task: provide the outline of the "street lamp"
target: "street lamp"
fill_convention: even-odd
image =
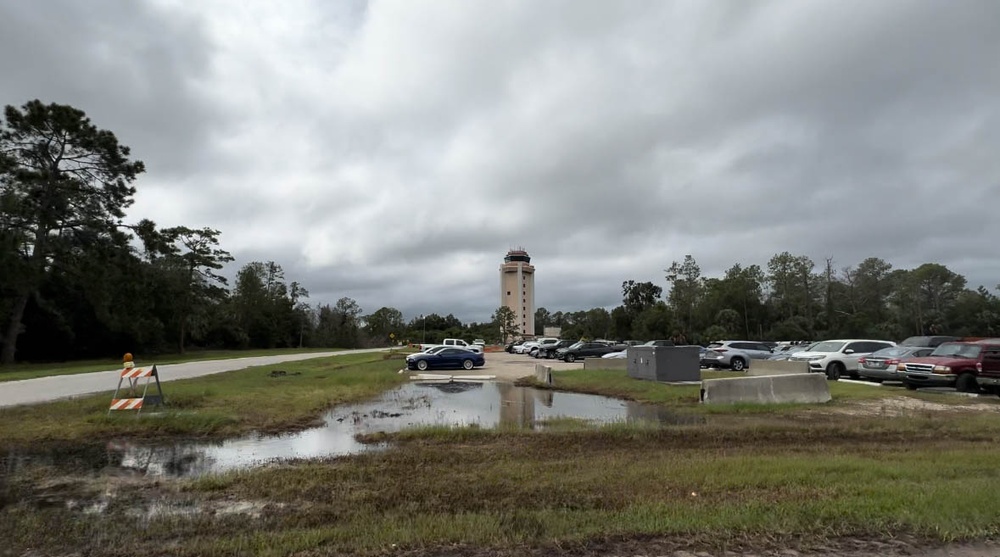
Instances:
[[[423,314],[420,315],[421,318],[423,331],[422,342],[422,343],[426,343],[426,320]]]

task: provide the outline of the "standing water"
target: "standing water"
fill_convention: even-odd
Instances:
[[[392,390],[369,402],[335,407],[325,414],[323,426],[285,435],[252,435],[216,443],[191,443],[157,446],[119,442],[109,443],[104,465],[156,476],[195,476],[263,465],[280,460],[339,456],[383,449],[384,445],[362,444],[355,439],[355,435],[382,432],[393,432],[416,426],[475,426],[490,428],[498,425],[533,428],[551,418],[574,418],[596,423],[606,423],[643,420],[675,424],[699,423],[700,417],[673,414],[659,407],[599,396],[548,391],[490,382],[413,382]]]

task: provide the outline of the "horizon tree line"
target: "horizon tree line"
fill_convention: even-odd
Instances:
[[[219,245],[220,231],[209,228],[159,227],[152,220],[125,223],[125,211],[133,202],[136,178],[146,169],[110,131],[99,129],[77,108],[33,100],[20,107],[7,106],[0,124],[0,327],[0,366],[20,361],[46,361],[117,356],[125,352],[150,355],[199,349],[384,346],[402,342],[439,342],[446,337],[481,338],[494,342],[522,334],[500,307],[486,323],[464,323],[453,315],[426,314],[405,320],[399,309],[384,306],[368,314],[349,296],[332,304],[308,305],[309,293],[301,283],[287,280],[279,263],[253,260],[239,268],[232,285],[218,271],[234,258]],[[813,339],[843,336],[896,339],[915,334],[946,333],[967,336],[1000,336],[1000,299],[984,287],[968,288],[964,277],[937,263],[927,263],[911,270],[897,269],[882,259],[870,257],[855,266],[837,268],[831,257],[819,269],[809,257],[782,252],[771,258],[765,266],[735,264],[720,277],[705,277],[691,255],[665,269],[663,283],[623,281],[621,306],[550,313],[544,306],[535,312],[536,335],[547,326],[560,326],[564,338],[654,339],[682,335],[694,343],[728,337],[755,339]]]

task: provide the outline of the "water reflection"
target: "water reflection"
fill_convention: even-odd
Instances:
[[[475,425],[488,428],[500,425],[533,428],[540,422],[557,417],[570,417],[601,423],[632,420],[651,420],[663,423],[682,424],[698,423],[699,416],[678,416],[661,407],[650,406],[599,396],[557,392],[520,387],[505,383],[457,382],[416,382],[401,386],[370,402],[334,408],[325,415],[323,426],[287,435],[252,435],[219,443],[181,444],[169,446],[151,446],[114,442],[107,444],[105,456],[92,459],[90,466],[106,467],[155,476],[192,476],[260,465],[282,459],[313,458],[354,454],[385,448],[381,446],[362,444],[355,440],[355,435],[379,432],[392,432],[415,426],[464,426]]]

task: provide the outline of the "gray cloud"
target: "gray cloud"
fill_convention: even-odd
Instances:
[[[35,98],[75,104],[121,137],[149,166],[130,217],[219,228],[237,266],[253,260],[274,260],[324,304],[350,295],[367,311],[394,305],[408,315],[449,312],[465,320],[486,320],[497,304],[497,269],[507,248],[523,245],[534,256],[538,304],[554,311],[616,305],[624,279],[651,280],[666,287],[662,269],[692,253],[708,276],[718,275],[734,263],[759,264],[786,250],[843,267],[877,255],[904,269],[929,261],[944,263],[976,285],[1000,283],[1000,267],[991,256],[990,203],[1000,191],[1000,103],[994,93],[1000,89],[1000,5],[988,0],[943,4],[934,1],[706,2],[320,2],[183,3],[170,1],[77,3],[53,1],[0,7],[0,96],[13,105]]]

